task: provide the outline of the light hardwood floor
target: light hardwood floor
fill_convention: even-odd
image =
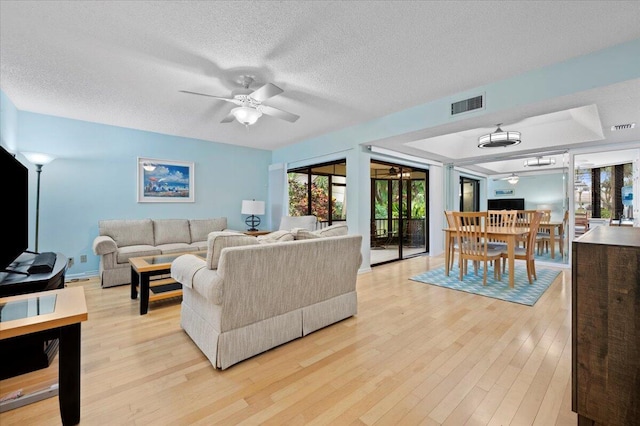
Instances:
[[[564,270],[533,308],[410,281],[409,276],[443,265],[443,257],[419,257],[374,268],[358,277],[358,315],[240,363],[224,371],[215,370],[179,326],[179,298],[153,303],[147,315],[140,317],[138,302],[129,299],[129,286],[101,289],[96,278],[67,285],[84,285],[90,318],[82,324],[81,425],[214,425],[364,425],[576,425],[576,415],[570,409],[570,364],[571,358],[570,271]],[[61,425],[57,396],[0,414],[1,425]],[[57,360],[50,368],[0,381],[0,395],[18,389],[28,392],[56,382]]]

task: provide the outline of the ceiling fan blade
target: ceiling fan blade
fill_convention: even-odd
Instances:
[[[283,92],[283,90],[277,86],[271,83],[267,83],[261,87],[250,94],[250,97],[259,102],[263,102],[263,101],[279,94]]]
[[[291,122],[295,122],[299,117],[299,116],[279,109],[269,106],[264,105],[260,105],[258,108],[262,113],[278,118]]]
[[[220,122],[223,123],[228,123],[234,121],[235,117],[230,111],[229,114]]]
[[[233,98],[228,98],[212,95],[201,93],[188,91],[180,90],[179,92],[196,95],[214,98],[216,99],[225,101],[233,103],[237,105],[241,105],[241,102]]]

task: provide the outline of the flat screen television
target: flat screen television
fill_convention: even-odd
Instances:
[[[505,198],[503,199],[488,199],[488,210],[525,210],[525,202],[524,198]]]
[[[2,210],[3,216],[2,222],[3,232],[2,239],[0,243],[0,271],[4,271],[20,255],[28,249],[28,168],[21,163],[10,153],[0,146],[0,181],[4,187],[3,194],[3,206]]]

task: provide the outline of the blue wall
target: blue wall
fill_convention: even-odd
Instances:
[[[517,184],[513,185],[503,180],[496,181],[492,179],[488,179],[487,190],[487,198],[525,198],[525,209],[535,210],[544,206],[552,210],[552,221],[563,221],[564,210],[568,208],[567,188],[565,174],[561,173],[546,173],[521,175]],[[494,191],[499,189],[510,189],[514,190],[514,196],[496,196]]]
[[[80,274],[91,275],[98,273],[98,258],[92,253],[92,241],[98,233],[98,221],[102,219],[129,218],[194,218],[227,217],[231,229],[245,229],[244,218],[240,213],[241,199],[267,199],[268,166],[272,160],[270,151],[254,149],[148,132],[20,111],[15,115],[11,112],[13,105],[3,93],[2,136],[3,145],[13,151],[37,151],[54,155],[56,159],[42,168],[41,183],[39,251],[57,251],[74,258],[75,264],[68,272],[69,276]],[[137,203],[137,161],[138,157],[194,162],[195,178],[195,203]],[[35,167],[19,154],[17,158],[30,167],[30,235],[30,248],[35,248],[35,211],[36,177]],[[80,263],[80,255],[87,255],[88,262]],[[263,221],[267,226],[271,218],[264,216]],[[8,144],[14,140],[16,146],[13,150]]]

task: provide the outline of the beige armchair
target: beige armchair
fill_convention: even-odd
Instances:
[[[316,216],[312,215],[308,215],[304,216],[283,216],[279,226],[279,230],[291,230],[295,228],[301,228],[306,229],[309,231],[315,231],[317,228],[318,221]]]

